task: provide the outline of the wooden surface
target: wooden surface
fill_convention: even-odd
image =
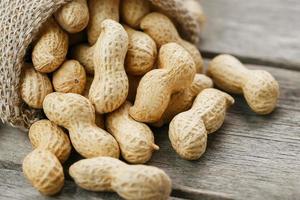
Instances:
[[[210,57],[218,53],[230,53],[238,56],[245,62],[257,64],[262,64],[300,70],[300,28],[299,24],[300,14],[299,0],[252,0],[248,1],[234,0],[202,0],[203,5],[207,16],[207,24],[204,30],[203,38],[200,45],[202,50],[205,55]]]
[[[155,153],[149,164],[162,168],[169,174],[173,181],[173,199],[299,199],[300,195],[300,74],[300,40],[299,27],[295,24],[300,18],[300,8],[295,0],[282,1],[278,0],[254,0],[250,1],[228,0],[203,0],[204,8],[208,16],[208,21],[200,47],[205,57],[209,58],[221,52],[235,54],[246,63],[257,63],[261,65],[246,65],[254,69],[264,69],[273,74],[280,83],[281,91],[278,107],[275,112],[267,116],[259,116],[250,111],[242,97],[235,96],[236,104],[230,109],[222,128],[214,134],[210,135],[206,153],[200,160],[191,162],[180,159],[170,146],[167,134],[167,127],[155,130],[156,143],[160,146],[161,150]],[[104,199],[120,199],[117,195],[110,193],[97,193],[85,191],[77,187],[66,173],[66,183],[62,193],[53,198],[44,197],[31,187],[22,175],[21,165],[23,157],[32,150],[27,135],[28,134],[5,125],[0,124],[0,199]],[[72,159],[66,163],[65,168],[81,157],[73,153]]]

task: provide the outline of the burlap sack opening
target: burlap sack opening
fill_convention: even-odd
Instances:
[[[23,103],[19,94],[19,86],[22,67],[26,50],[29,45],[35,37],[44,22],[60,7],[71,0],[1,0],[0,5],[0,31],[1,35],[0,40],[0,117],[3,122],[25,130],[35,121],[39,119],[43,116],[41,110],[32,109]],[[180,0],[148,0],[155,6],[159,8],[164,12],[175,19],[189,40],[195,43],[198,42],[198,37],[200,28],[196,20],[183,6],[184,1]]]

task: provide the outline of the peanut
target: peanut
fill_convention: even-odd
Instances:
[[[91,158],[89,157],[106,156],[119,157],[119,149],[118,144],[114,138],[108,133],[102,129],[96,126],[95,121],[95,112],[94,108],[88,99],[80,95],[71,93],[60,93],[56,92],[48,95],[45,99],[43,105],[44,111],[49,120],[69,130],[70,139],[76,151],[84,157]]]
[[[130,108],[130,115],[136,120],[142,122],[152,123],[157,121],[161,118],[169,103],[172,94],[184,89],[191,85],[195,75],[195,65],[190,55],[184,48],[179,45],[175,43],[169,43],[161,47],[158,58],[160,67],[161,69],[156,69],[149,72],[142,78],[139,84],[135,101],[134,106]]]
[[[108,114],[106,121],[106,125],[107,129],[116,139],[120,146],[121,153],[123,157],[127,162],[132,163],[139,164],[147,162],[151,158],[153,150],[158,150],[159,148],[154,142],[154,137],[152,132],[150,128],[145,124],[136,121],[130,117],[129,112],[129,108],[133,105],[126,101],[120,108],[112,113]]]
[[[41,120],[36,122],[30,127],[29,134],[29,138],[32,145],[35,149],[38,148],[47,150],[54,154],[62,164],[63,163],[68,159],[71,151],[71,145],[68,137],[63,131],[63,130],[53,123],[48,120]]]
[[[128,36],[126,32],[122,26],[118,23],[112,20],[108,19],[103,21],[101,29],[102,29],[101,34],[96,44],[94,51],[94,60],[95,74],[94,79],[89,92],[89,98],[92,103],[95,107],[97,113],[102,114],[111,112],[115,110],[121,106],[125,101],[127,97],[128,93],[128,79],[124,67],[124,62],[128,47]]]
[[[191,55],[195,63],[197,73],[201,73],[203,70],[203,60],[201,55],[199,51],[196,46],[182,39],[178,33],[175,26],[170,19],[166,16],[162,14],[153,12],[145,16],[142,20],[140,26],[142,30],[153,38],[159,48],[163,45],[167,43],[173,42],[177,43],[186,49]]]
[[[27,155],[23,161],[23,172],[25,176],[35,188],[39,190],[42,194],[47,195],[53,195],[59,192],[62,188],[64,184],[64,176],[63,169],[61,164],[54,154],[49,151],[45,149],[38,148],[33,151]]]
[[[213,80],[216,85],[223,90],[231,93],[238,94],[243,94],[248,104],[252,110],[258,114],[264,115],[271,113],[275,109],[279,95],[279,86],[277,82],[271,74],[266,71],[260,70],[250,70],[245,67],[239,60],[234,57],[230,55],[219,55],[210,62],[208,70],[208,74]]]
[[[46,96],[47,95],[53,92],[53,90],[51,82],[46,74],[42,74],[38,72],[34,69],[32,65],[28,64],[26,64],[25,69],[23,76],[21,80],[21,84],[20,91],[22,100],[31,107],[33,108],[40,109],[42,108],[43,101]]]
[[[84,90],[86,82],[86,75],[85,71],[83,67],[78,61],[74,60],[68,60],[63,63],[63,64],[53,75],[52,81],[55,91],[65,93],[73,93],[82,94]]]
[[[124,27],[128,35],[129,39],[128,51],[126,55],[125,64],[125,68],[127,73],[134,75],[143,75],[151,70],[154,66],[156,60],[157,54],[157,49],[156,44],[151,37],[144,33],[139,31],[136,31],[125,25]]]
[[[200,26],[203,27],[206,21],[206,17],[204,13],[203,9],[200,3],[198,2],[200,1],[192,0],[186,0],[183,4],[183,5],[191,14],[192,15],[196,18]]]
[[[52,17],[44,26],[44,28],[41,32],[41,37],[37,41],[33,49],[32,56],[32,61],[34,66],[37,71],[44,73],[49,73],[54,71],[62,64],[65,59],[68,49],[68,36],[59,26]]]
[[[86,72],[90,74],[94,74],[94,64],[93,57],[94,53],[95,45],[94,46],[90,46],[87,44],[82,44],[75,46],[71,51],[72,58],[79,61],[85,68]]]
[[[99,128],[104,129],[105,129],[105,127],[104,116],[97,113],[95,115],[95,123]],[[89,76],[87,76],[86,86],[83,94],[84,97],[88,98],[89,92],[93,79],[93,77]]]
[[[196,74],[194,78],[193,82],[189,87],[184,90],[179,92],[172,95],[168,106],[161,119],[157,122],[151,125],[158,127],[160,127],[167,123],[168,123],[178,114],[187,110],[191,107],[196,96],[203,90],[207,88],[211,88],[213,87],[213,83],[211,79],[204,75],[200,74]]]
[[[69,168],[69,174],[79,186],[87,190],[96,191],[116,191],[122,198],[130,200],[164,200],[168,199],[171,192],[171,181],[168,175],[163,171],[155,167],[142,165],[128,165],[121,161],[113,158],[105,157],[97,157],[99,158],[85,159],[77,162]]]
[[[39,190],[42,194],[47,195],[53,195],[60,191],[64,184],[64,176],[63,169],[61,163],[65,162],[68,158],[70,154],[71,150],[71,145],[68,137],[63,131],[63,130],[53,123],[48,120],[41,120],[36,122],[30,127],[29,134],[29,138],[32,145],[35,150],[26,156],[23,162],[23,171],[26,177],[35,188]]]
[[[77,33],[85,29],[88,24],[89,20],[89,12],[87,2],[86,0],[73,0],[72,2],[68,3],[60,8],[55,14],[55,17],[57,21],[63,29],[70,33]]]
[[[89,0],[88,3],[90,14],[90,20],[87,28],[88,38],[90,45],[92,45],[96,43],[99,36],[100,36],[101,30],[101,26],[102,22],[106,19],[111,19],[117,21],[119,21],[119,0]]]
[[[207,134],[212,133],[219,129],[223,123],[225,118],[226,110],[229,107],[234,103],[234,99],[229,95],[216,89],[208,88],[210,89],[204,89],[196,98],[191,109],[185,112],[183,112],[175,116],[171,122],[169,128],[169,138],[174,149],[183,159],[190,160],[195,160],[201,157],[205,151],[207,143]]]
[[[121,15],[122,19],[125,23],[133,28],[138,29],[141,21],[143,17],[149,13],[150,13],[150,4],[148,0],[123,0],[121,3]]]

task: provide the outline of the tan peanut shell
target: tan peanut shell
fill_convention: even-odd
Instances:
[[[53,91],[52,85],[50,80],[46,74],[42,74],[34,69],[32,65],[29,65],[24,67],[24,73],[21,80],[21,84],[20,91],[22,100],[31,107],[33,108],[40,109],[43,107],[43,101],[47,94],[54,92]]]
[[[41,32],[40,37],[37,41],[33,49],[32,56],[32,61],[34,66],[37,71],[44,73],[49,73],[55,71],[64,61],[68,51],[68,34],[63,31],[55,21],[52,17],[44,26],[43,30]]]
[[[149,13],[150,13],[150,2],[147,0],[122,0],[121,3],[121,16],[123,21],[128,25],[133,28],[138,29],[141,21],[143,17]]]
[[[175,116],[171,122],[169,128],[169,138],[174,149],[183,159],[190,160],[195,160],[201,157],[206,150],[207,138],[207,134],[214,132],[219,129],[222,125],[224,121],[227,108],[231,106],[234,102],[234,99],[229,95],[216,89],[208,88],[210,89],[204,89],[196,98],[191,109],[187,111],[181,113]]]
[[[197,20],[200,26],[203,27],[206,21],[206,17],[204,13],[203,9],[199,1],[197,0],[185,0],[185,3],[184,1],[183,5],[191,14],[191,15],[195,16],[195,17]]]
[[[93,57],[94,59],[94,54],[95,44],[94,46],[90,46],[87,44],[81,44],[76,46],[71,50],[72,58],[75,58],[73,59],[78,60],[85,68],[86,72],[90,74],[94,74],[94,64]]]
[[[234,57],[230,55],[219,55],[212,60],[209,65],[208,71],[208,75],[212,78],[216,86],[227,92],[238,94],[243,94],[248,104],[255,113],[263,115],[271,113],[275,109],[279,95],[279,87],[278,83],[270,73],[266,71],[260,70],[250,70],[245,67],[239,60]]]
[[[89,12],[87,2],[87,0],[74,0],[60,8],[55,14],[55,18],[60,25],[63,29],[70,33],[76,33],[80,32],[84,29],[85,29],[88,24],[89,20]]]
[[[133,103],[135,100],[138,86],[140,81],[142,77],[143,76],[133,76],[129,74],[128,73],[129,86],[129,90],[127,98],[127,100]]]
[[[91,157],[104,156],[119,157],[119,148],[118,144],[114,138],[108,133],[102,129],[96,126],[95,121],[95,112],[94,108],[88,99],[80,95],[71,93],[60,93],[56,92],[48,95],[45,99],[43,105],[44,111],[48,119],[53,122],[60,126],[64,127],[69,130],[70,139],[76,151],[84,157],[90,158]]]
[[[140,26],[142,30],[153,38],[159,48],[163,45],[167,43],[173,42],[177,43],[186,49],[191,55],[195,63],[197,73],[201,73],[203,70],[203,60],[201,55],[199,51],[196,46],[182,39],[179,34],[175,26],[172,22],[168,17],[164,15],[159,13],[154,12],[147,15],[142,19],[141,24]]]
[[[119,20],[119,0],[89,0],[88,3],[90,15],[90,18],[89,23],[87,28],[88,38],[90,45],[92,45],[96,43],[101,32],[101,26],[102,22],[106,19],[111,19],[118,22]]]
[[[128,93],[129,84],[127,75],[124,68],[124,62],[128,47],[128,36],[121,24],[112,20],[108,19],[103,21],[101,28],[102,29],[101,34],[96,44],[94,51],[94,62],[95,72],[94,79],[89,92],[89,98],[92,103],[95,107],[97,113],[102,114],[111,112],[115,110],[121,106],[125,101],[127,97]]]
[[[158,121],[162,116],[168,105],[172,94],[184,89],[190,86],[194,78],[195,74],[195,65],[190,55],[184,48],[179,45],[175,43],[169,43],[162,46],[159,53],[159,64],[161,69],[156,69],[149,72],[142,78],[139,84],[135,101],[134,106],[130,108],[130,115],[137,121],[151,123]]]
[[[142,165],[128,165],[121,161],[113,158],[105,157],[97,157],[99,158],[84,159],[73,164],[69,169],[69,174],[79,186],[87,190],[94,191],[114,191],[123,198],[129,200],[168,200],[170,195],[172,183],[168,175],[162,170],[155,167]]]
[[[169,104],[162,117],[159,121],[151,125],[158,127],[160,127],[167,123],[168,123],[178,114],[187,110],[191,107],[196,96],[203,90],[207,88],[212,88],[213,84],[212,80],[208,77],[204,75],[200,74],[196,74],[192,83],[189,87],[179,92],[172,95]]]
[[[144,33],[140,31],[136,31],[133,29],[125,25],[124,27],[128,35],[129,39],[128,51],[127,52],[125,62],[125,66],[126,72],[132,75],[143,75],[150,71],[153,68],[156,61],[157,55],[157,49],[156,44],[151,37]]]
[[[64,175],[62,166],[58,159],[49,150],[43,149],[38,148],[33,151],[27,155],[23,161],[23,172],[25,176],[36,189],[40,192],[45,195],[54,195],[60,191],[64,184]]]
[[[99,128],[104,129],[105,129],[105,125],[104,116],[100,114],[96,113],[95,116],[95,123]],[[90,88],[93,81],[93,77],[91,76],[87,76],[86,86],[84,91],[83,94],[84,97],[88,98]]]
[[[55,91],[59,92],[68,93],[73,93],[82,94],[85,88],[86,80],[86,73],[83,67],[78,61],[74,60],[69,60],[64,62],[62,66],[56,71],[54,72],[52,80],[53,86],[55,90]]]
[[[139,122],[135,121],[129,114],[129,108],[133,105],[127,101],[117,110],[107,115],[106,121],[106,125],[107,129],[116,139],[120,146],[122,156],[126,161],[130,163],[139,164],[146,163],[151,157],[154,150],[158,150],[159,148],[155,143],[153,134],[151,130],[146,124]]]
[[[68,158],[70,154],[71,150],[71,145],[68,136],[64,133],[62,129],[52,122],[48,120],[41,120],[36,122],[30,127],[29,134],[29,138],[32,145],[35,149],[38,148],[47,150],[54,154],[59,160],[61,163],[65,162]]]

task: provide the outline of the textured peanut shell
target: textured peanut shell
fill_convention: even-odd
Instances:
[[[21,80],[20,92],[22,100],[31,107],[33,108],[40,109],[43,107],[43,101],[47,94],[54,92],[53,91],[52,85],[50,80],[46,74],[42,74],[34,69],[32,65],[28,65],[23,69],[25,70]]]
[[[57,92],[50,94],[45,98],[43,106],[46,115],[48,119],[60,126],[64,127],[69,130],[69,133],[72,144],[76,151],[84,157],[90,158],[91,157],[104,156],[119,157],[119,148],[118,144],[114,138],[109,133],[102,129],[96,126],[95,121],[95,112],[94,108],[88,99],[80,95],[71,93],[60,93]]]
[[[149,13],[150,13],[150,2],[147,0],[122,0],[121,3],[121,16],[123,21],[128,25],[133,28],[138,29],[141,21],[143,17]]]
[[[90,18],[89,23],[87,28],[88,38],[90,45],[92,45],[96,43],[101,32],[101,26],[102,22],[106,19],[111,19],[118,22],[119,20],[119,0],[89,0],[88,3],[90,15]]]
[[[105,125],[104,116],[100,114],[96,113],[95,116],[95,123],[99,128],[104,129],[105,129]],[[83,96],[87,98],[88,98],[90,88],[93,81],[93,77],[91,76],[87,76],[85,90],[84,88]]]
[[[219,55],[210,62],[208,70],[208,74],[213,80],[216,86],[227,92],[238,94],[243,94],[248,104],[255,113],[263,115],[271,113],[275,109],[279,95],[279,87],[278,83],[270,73],[266,71],[260,70],[250,70],[245,67],[239,60],[234,57],[230,55]]]
[[[190,55],[184,48],[179,45],[175,43],[169,43],[162,46],[159,53],[159,64],[161,69],[156,69],[149,72],[142,78],[139,84],[135,101],[134,106],[130,108],[130,115],[137,121],[151,123],[158,121],[162,116],[168,105],[172,94],[184,89],[190,86],[194,78],[195,74],[195,65]]]
[[[201,55],[199,51],[196,46],[187,41],[183,40],[180,36],[175,26],[172,22],[168,17],[164,15],[159,13],[154,12],[145,16],[142,20],[140,26],[142,30],[153,38],[159,48],[163,45],[167,43],[173,42],[177,43],[186,49],[191,55],[195,63],[197,73],[201,73],[203,70],[203,60]]]
[[[74,0],[60,8],[54,15],[56,20],[63,29],[70,33],[77,33],[83,30],[88,25],[89,19],[89,12],[87,2],[86,0]]]
[[[44,73],[50,73],[56,70],[64,61],[68,51],[68,34],[63,31],[55,21],[52,17],[44,26],[43,30],[41,32],[40,37],[37,41],[33,49],[32,56],[32,61],[34,66],[37,71]]]
[[[160,127],[167,123],[169,123],[176,115],[189,109],[190,109],[196,96],[203,90],[207,88],[212,88],[213,84],[212,80],[208,77],[204,75],[200,74],[196,74],[192,83],[189,87],[177,93],[173,94],[169,103],[169,104],[162,117],[159,121],[151,125],[158,127]]]
[[[83,67],[78,61],[74,60],[68,60],[63,63],[63,64],[53,75],[52,81],[55,91],[65,93],[73,93],[82,94],[84,90],[86,82],[86,73]]]
[[[127,98],[127,100],[133,103],[135,100],[138,86],[140,81],[142,77],[143,76],[133,76],[129,74],[128,73],[129,86],[129,90]]]
[[[80,187],[90,191],[113,191],[113,188],[111,188],[111,183],[116,171],[128,166],[120,160],[108,157],[98,157],[96,158],[84,159],[77,162],[70,166],[69,171],[70,176],[74,179],[75,183],[80,186]]]
[[[103,21],[101,28],[102,29],[101,34],[96,44],[94,51],[94,62],[95,72],[94,79],[89,92],[89,98],[95,108],[97,113],[102,114],[111,112],[115,110],[121,106],[125,101],[127,97],[128,93],[129,84],[127,75],[124,68],[124,62],[128,47],[128,36],[121,24],[112,20],[108,19]]]
[[[157,55],[157,49],[156,44],[151,37],[144,33],[140,31],[136,31],[125,25],[124,27],[128,35],[129,39],[128,51],[127,52],[125,62],[125,66],[126,72],[132,75],[143,75],[150,71],[153,68],[156,61]]]
[[[175,116],[171,122],[169,128],[169,138],[174,149],[183,159],[190,160],[195,160],[201,157],[206,150],[207,140],[207,134],[212,133],[219,129],[222,125],[224,121],[227,108],[231,106],[234,102],[234,99],[229,95],[216,89],[208,88],[210,89],[204,89],[196,98],[191,109],[187,111],[181,113]]]
[[[199,22],[200,27],[203,27],[206,21],[206,17],[202,7],[199,1],[195,0],[185,0],[185,3],[184,1],[183,5],[191,14],[192,15],[196,17],[198,24]]]
[[[79,61],[85,68],[86,72],[90,74],[94,74],[94,63],[93,59],[95,46],[90,46],[87,44],[82,44],[75,46],[71,51],[72,58]]]
[[[70,154],[72,148],[68,137],[63,131],[62,129],[52,122],[48,120],[41,120],[36,122],[30,127],[29,134],[29,138],[32,145],[35,149],[38,148],[47,150],[54,154],[59,160],[63,164],[68,158]]]
[[[107,129],[115,138],[119,144],[122,156],[127,162],[135,164],[139,164],[146,163],[151,157],[154,150],[158,150],[159,148],[155,143],[153,134],[151,130],[146,124],[135,121],[129,114],[129,108],[133,105],[126,101],[120,108],[112,113],[108,114],[106,118],[106,125]]]
[[[25,176],[34,187],[40,192],[45,195],[54,195],[60,191],[64,184],[64,175],[62,166],[58,159],[52,153],[47,150],[38,148],[33,151],[27,155],[23,161],[23,172]]]
[[[169,198],[171,191],[171,180],[165,172],[155,167],[142,165],[128,165],[114,158],[102,157],[82,160],[77,162],[70,167],[69,172],[71,176],[79,186],[85,189],[93,191],[116,191],[122,198],[130,200],[165,200]]]

